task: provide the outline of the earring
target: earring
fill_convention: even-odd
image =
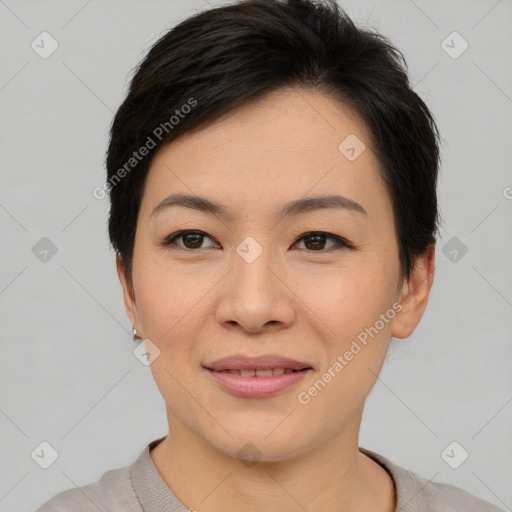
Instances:
[[[133,341],[136,342],[142,339],[142,338],[137,335],[137,332],[135,328],[133,328]]]

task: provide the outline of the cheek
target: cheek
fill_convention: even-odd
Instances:
[[[374,324],[392,305],[394,297],[393,293],[395,284],[393,270],[385,269],[374,261],[370,263],[366,263],[361,260],[360,264],[336,270],[330,269],[327,276],[318,274],[305,277],[297,276],[297,284],[296,293],[307,307],[303,313],[315,316],[322,321],[329,337],[336,339],[338,344],[342,345],[355,337],[364,329]]]
[[[187,268],[186,265],[167,264],[161,257],[148,253],[144,258],[139,258],[136,279],[137,308],[141,321],[145,328],[144,334],[155,341],[157,345],[167,345],[172,344],[174,339],[183,337],[188,329],[193,329],[194,322],[202,305],[202,298],[208,290],[212,288],[216,280],[216,276],[207,276],[195,277],[191,268]]]
[[[320,372],[319,379],[326,372],[325,380],[329,382],[326,386],[330,390],[322,392],[324,398],[320,401],[333,399],[338,402],[358,404],[371,389],[384,361],[391,334],[391,324],[396,312],[393,306],[393,272],[387,268],[387,272],[374,262],[373,266],[369,264],[351,268],[329,275],[329,279],[317,280],[315,285],[303,286],[300,294],[303,301],[308,306],[303,313],[311,318],[324,337],[324,345],[327,357]]]
[[[156,384],[169,407],[175,411],[186,411],[190,404],[190,396],[185,390],[193,389],[194,382],[190,371],[191,367],[198,364],[196,343],[200,336],[201,321],[208,305],[206,291],[212,287],[213,282],[209,285],[204,279],[201,283],[185,272],[153,265],[146,265],[141,273],[137,294],[137,305],[143,327],[144,336],[152,341],[160,351],[159,355],[150,366]]]
[[[341,420],[349,418],[359,410],[374,385],[384,363],[390,337],[391,323],[395,313],[391,302],[392,298],[386,285],[370,280],[367,275],[354,273],[349,277],[336,277],[331,275],[329,280],[319,287],[312,287],[304,295],[304,302],[310,307],[310,312],[303,312],[311,318],[314,312],[316,328],[321,329],[326,356],[323,363],[310,387],[301,388],[301,404],[307,403],[311,417],[321,417],[323,425],[338,425]]]

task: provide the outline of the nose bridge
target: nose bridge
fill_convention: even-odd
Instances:
[[[248,297],[252,296],[255,300],[258,295],[259,300],[270,300],[271,296],[276,289],[275,276],[271,269],[276,266],[276,262],[272,260],[272,249],[263,246],[264,242],[260,236],[261,243],[257,241],[254,237],[248,236],[236,247],[236,255],[234,259],[234,268],[233,277],[235,281],[235,289]]]
[[[247,237],[236,248],[236,252],[233,256],[233,269],[230,273],[230,282],[220,303],[218,313],[218,320],[226,325],[238,324],[248,331],[255,332],[263,329],[265,325],[284,324],[290,324],[294,316],[294,310],[292,302],[286,293],[286,289],[277,277],[279,262],[273,257],[274,251],[265,248],[263,238],[261,245],[254,237]]]

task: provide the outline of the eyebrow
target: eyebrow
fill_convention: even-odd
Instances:
[[[281,218],[298,215],[310,211],[322,209],[333,208],[341,209],[367,216],[368,214],[362,205],[348,198],[338,195],[316,195],[303,198],[286,203],[277,213],[277,217]],[[181,206],[216,215],[229,219],[234,218],[227,209],[225,205],[216,202],[203,197],[185,194],[172,194],[159,203],[153,210],[150,216],[151,217],[159,212],[174,206]]]

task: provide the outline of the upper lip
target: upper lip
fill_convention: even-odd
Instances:
[[[309,363],[292,359],[287,357],[276,354],[270,354],[251,357],[241,354],[236,354],[222,358],[210,363],[203,365],[206,368],[217,371],[228,370],[256,370],[279,369],[285,369],[300,370],[308,368],[312,368]]]

